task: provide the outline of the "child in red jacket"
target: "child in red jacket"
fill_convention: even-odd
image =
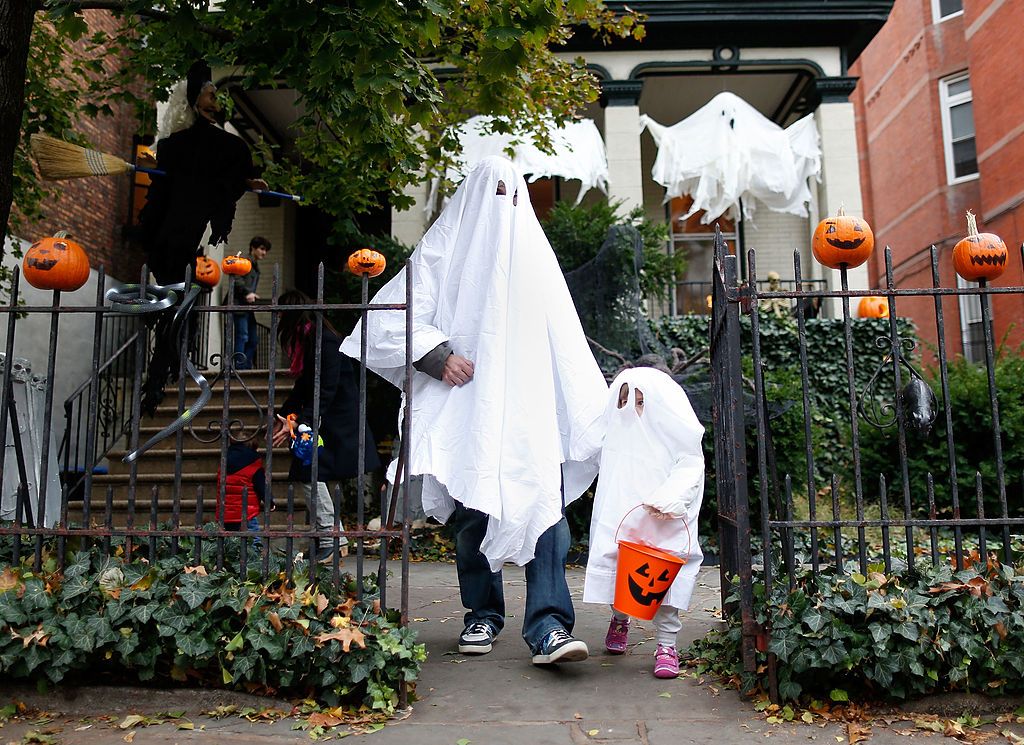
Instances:
[[[245,508],[245,523],[248,531],[253,532],[260,530],[258,518],[263,507],[265,496],[265,484],[264,463],[258,452],[250,446],[240,443],[232,443],[228,448],[226,465],[227,477],[225,486],[222,519],[225,530],[234,531],[242,529],[243,490],[247,492]],[[255,537],[252,542],[254,548],[259,548],[261,544],[260,537]],[[218,486],[221,482],[221,475],[218,469]]]

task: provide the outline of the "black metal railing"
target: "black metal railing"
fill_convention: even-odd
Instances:
[[[320,266],[316,299],[305,305],[280,305],[280,272],[275,266],[271,302],[259,309],[270,316],[270,325],[260,327],[260,362],[266,373],[238,374],[231,354],[209,356],[209,327],[216,322],[224,328],[224,349],[232,349],[233,323],[221,323],[240,307],[210,305],[183,291],[176,296],[179,305],[149,313],[146,285],[121,292],[110,305],[105,301],[106,279],[101,269],[94,306],[66,307],[56,291],[49,306],[19,306],[20,273],[15,269],[10,300],[0,311],[7,330],[5,360],[13,360],[18,341],[19,317],[40,316],[50,319],[39,450],[28,467],[12,453],[22,441],[12,389],[12,365],[3,365],[0,385],[0,441],[12,444],[0,466],[0,484],[6,470],[20,474],[15,494],[2,493],[7,520],[0,521],[0,544],[12,563],[28,561],[39,567],[45,554],[64,566],[70,546],[98,546],[125,556],[154,560],[164,552],[202,554],[204,545],[214,547],[215,569],[293,573],[298,561],[306,561],[311,580],[338,582],[342,576],[341,545],[347,540],[353,549],[358,591],[373,559],[381,603],[387,604],[389,559],[397,549],[401,553],[400,606],[405,620],[408,608],[408,506],[396,515],[396,487],[368,500],[370,480],[363,467],[355,478],[355,505],[344,505],[341,484],[334,484],[328,500],[306,499],[302,485],[286,480],[292,457],[273,446],[276,412],[283,400],[275,364],[280,352],[276,332],[282,313],[307,310],[315,317],[312,412],[319,411],[325,313],[357,311],[365,322],[371,312],[401,312],[408,325],[411,314],[411,280],[403,303],[370,305],[368,277],[363,278],[361,303],[327,303],[324,298],[324,269]],[[224,518],[228,448],[235,442],[250,442],[261,449],[266,486],[255,530],[228,530]],[[70,317],[94,317],[89,375],[62,406],[53,407],[55,379],[66,373],[55,364],[62,323]],[[151,358],[178,344],[177,385],[168,386],[166,399],[156,405],[154,418],[142,415],[143,387]],[[358,385],[357,464],[367,462],[365,336],[361,362],[353,364]],[[185,305],[192,306],[176,337],[155,338],[163,326],[146,321]],[[65,428],[59,460],[67,478],[60,487],[46,488],[58,466],[49,444],[63,417]],[[188,427],[204,404],[219,425],[197,436]],[[320,450],[312,448],[310,484],[320,484]],[[218,366],[213,389],[198,367],[206,361]],[[406,415],[398,462],[407,464],[408,419]],[[242,492],[243,517],[257,495]],[[382,515],[380,530],[367,530],[369,518]],[[318,441],[320,422],[316,415],[311,423],[313,443]],[[333,507],[333,519],[318,519],[317,510]],[[111,305],[132,300],[139,306],[129,310]],[[247,417],[249,430],[240,433],[238,418]],[[405,386],[408,391],[413,368],[406,366]],[[409,487],[401,466],[396,481]],[[105,457],[110,467],[107,474],[97,468]]]
[[[674,283],[677,300],[678,315],[712,315],[711,304],[713,296],[713,281],[689,280],[681,280]],[[775,280],[756,280],[761,291],[809,290],[820,291],[827,289],[827,282],[823,279],[805,279],[797,280],[788,278]],[[785,314],[795,316],[797,301],[782,300],[779,304],[780,309],[784,307]],[[804,315],[808,313],[806,297]],[[817,306],[809,306],[814,308],[813,313],[817,314]],[[819,297],[816,293],[809,298]]]
[[[850,291],[845,267],[840,270],[841,287],[836,290],[767,290],[757,276],[755,251],[747,252],[748,280],[738,277],[738,257],[728,254],[720,235],[716,247],[711,346],[715,392],[713,413],[724,596],[732,592],[732,577],[739,577],[739,605],[728,610],[742,616],[744,663],[752,670],[755,641],[772,632],[753,623],[750,576],[765,583],[766,598],[778,582],[792,588],[801,577],[826,573],[868,573],[872,568],[912,573],[923,564],[949,562],[960,570],[973,552],[982,563],[990,556],[1009,562],[1016,561],[1012,532],[1024,532],[1024,504],[1007,502],[1008,488],[1019,494],[1024,474],[1006,469],[1000,413],[1008,394],[996,387],[997,356],[992,324],[992,299],[1003,296],[1024,297],[1024,286],[943,287],[940,281],[940,253],[931,248],[932,286],[900,289],[894,282],[891,249],[885,248],[884,288]],[[770,413],[771,369],[765,360],[773,353],[763,337],[766,307],[781,299],[796,308],[792,341],[798,350],[797,368],[784,371],[798,381],[799,391],[788,390],[793,420],[788,423],[787,445],[801,451],[791,472],[780,467],[770,448],[780,435]],[[841,371],[831,399],[823,402],[815,379],[811,337],[813,321],[803,312],[809,298],[826,299],[840,307],[839,337],[828,339]],[[956,317],[947,330],[947,305],[963,296],[977,296],[981,305],[984,344],[980,363],[954,358],[959,350]],[[956,411],[954,373],[984,380],[984,402],[969,412]],[[851,302],[863,296],[882,296],[889,302],[890,317],[874,321],[851,318]],[[969,473],[964,473],[964,413],[968,420],[984,422],[970,438],[988,440],[981,448],[973,441]],[[898,316],[902,307],[913,303],[917,316],[919,340]],[[743,396],[753,394],[754,416],[744,419]],[[874,357],[854,342],[873,334]],[[803,287],[798,252],[793,262],[796,287]],[[920,372],[920,351],[929,354],[930,371]],[[775,693],[774,658],[769,654],[768,674]],[[822,419],[830,418],[832,428],[822,437]],[[749,338],[740,330],[743,316],[749,320]],[[927,319],[920,317],[922,307],[929,308]]]

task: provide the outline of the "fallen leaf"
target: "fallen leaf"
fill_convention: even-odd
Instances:
[[[327,632],[319,634],[315,638],[318,643],[323,644],[333,640],[341,643],[344,652],[349,652],[353,642],[360,648],[365,649],[366,647],[364,634],[357,628],[342,628],[332,632]]]
[[[311,727],[321,726],[324,727],[334,727],[343,723],[344,719],[329,713],[322,713],[318,712],[310,715],[307,721]]]
[[[866,740],[871,734],[871,728],[860,724],[851,722],[847,726],[847,736],[849,745],[855,745]]]
[[[666,691],[667,692],[662,692],[658,694],[659,697],[666,698],[671,698],[672,694],[671,693]]]
[[[466,738],[460,738],[460,739],[456,741],[456,745],[469,745],[472,741]]]
[[[18,574],[7,567],[0,574],[0,593],[10,590],[17,586],[19,581]]]
[[[329,605],[329,601],[327,597],[321,593],[316,593],[315,599],[317,615],[321,615],[328,606]]]
[[[142,715],[135,714],[126,716],[124,720],[117,725],[121,729],[129,729],[145,722],[146,718]]]
[[[275,631],[279,633],[283,630],[283,624],[280,619],[278,614],[275,612],[268,612],[267,617]]]
[[[588,730],[587,734],[592,737],[596,736],[601,731],[598,729],[590,729],[592,730]]]
[[[187,574],[195,574],[199,576],[209,576],[205,567],[206,566],[200,565],[190,567],[186,566],[183,571]]]
[[[134,730],[124,735],[123,740],[129,743],[133,742],[136,732]]]
[[[583,715],[579,712],[575,712],[573,716],[575,717],[573,718],[577,720],[581,720],[583,719]]]

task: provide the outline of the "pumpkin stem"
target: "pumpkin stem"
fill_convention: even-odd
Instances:
[[[54,238],[65,239],[71,237],[71,233],[66,230],[60,230],[53,235]]]
[[[839,217],[844,216],[846,215],[845,208],[845,204],[841,202],[841,203],[837,212],[837,216]]]
[[[968,209],[966,213],[968,229],[968,237],[975,237],[979,236],[979,231],[977,225],[977,220],[975,214]]]

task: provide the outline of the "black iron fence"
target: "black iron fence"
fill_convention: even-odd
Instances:
[[[328,303],[323,299],[324,271],[320,266],[317,298],[307,305],[280,305],[279,269],[275,266],[271,302],[259,309],[270,317],[270,325],[258,327],[257,371],[236,370],[231,314],[240,307],[208,305],[190,282],[169,289],[143,283],[109,291],[101,270],[93,306],[65,307],[56,291],[50,306],[18,306],[21,274],[15,269],[10,302],[0,307],[7,334],[0,388],[0,441],[6,444],[0,475],[3,486],[0,543],[10,562],[29,561],[39,568],[45,556],[64,566],[70,546],[101,546],[105,551],[154,560],[164,553],[191,552],[197,559],[213,546],[217,569],[235,568],[244,576],[253,568],[264,576],[281,570],[290,577],[298,562],[306,562],[311,580],[340,581],[344,572],[354,574],[361,594],[364,576],[375,572],[382,605],[388,602],[389,559],[399,552],[399,603],[405,620],[408,606],[408,504],[398,511],[398,487],[408,480],[403,471],[406,437],[401,437],[398,484],[371,494],[373,476],[360,467],[354,481],[321,486],[320,448],[310,448],[310,487],[287,479],[293,455],[272,441],[279,408],[292,384],[271,362],[282,358],[277,332],[282,313],[308,311],[316,319],[308,342],[313,345],[312,412],[320,411],[325,313],[354,310],[365,320],[372,312],[403,312],[408,323],[411,312],[411,288],[402,304],[370,305],[368,278],[363,278],[361,303]],[[230,445],[247,442],[263,452],[264,498],[242,489],[240,525],[225,524],[227,459]],[[63,403],[54,400],[55,380],[68,372],[57,365],[62,319],[67,327],[69,317],[92,318],[91,351],[84,380]],[[44,376],[37,372],[28,413],[15,362],[20,319],[36,316],[50,319]],[[357,464],[366,463],[367,377],[364,336],[361,362],[353,365],[357,386]],[[147,380],[155,360],[175,349],[175,384],[149,386],[167,393],[144,412]],[[211,354],[210,327],[223,329],[221,351]],[[319,442],[321,422],[316,415],[309,423],[313,442]],[[260,515],[248,529],[245,517],[256,500]],[[193,427],[204,408],[212,425]],[[368,530],[367,523],[380,514],[380,529]],[[54,434],[63,426],[59,452]],[[353,558],[343,558],[346,541]],[[406,367],[406,390],[413,370]]]
[[[1024,532],[1024,504],[1016,497],[1024,487],[1024,474],[1007,466],[1007,444],[999,413],[1009,405],[1018,410],[1022,403],[997,385],[998,356],[992,325],[992,298],[1005,295],[1024,296],[1024,287],[942,287],[938,249],[931,248],[932,286],[899,289],[894,282],[891,251],[885,248],[885,287],[850,291],[845,268],[839,290],[767,290],[757,276],[755,251],[747,252],[748,280],[740,280],[737,259],[717,236],[711,333],[715,453],[724,598],[739,597],[738,604],[727,609],[742,620],[744,665],[751,672],[772,631],[754,623],[752,593],[755,582],[763,582],[767,598],[775,585],[822,573],[913,572],[925,563],[949,562],[959,570],[968,556],[1015,561],[1014,532]],[[841,360],[841,393],[823,402],[809,359],[807,299],[837,303],[843,329],[835,347]],[[798,369],[785,371],[796,384],[783,390],[773,383],[762,329],[765,307],[780,299],[796,308],[791,336],[799,351]],[[984,344],[980,364],[958,357],[957,318],[949,323],[949,309],[965,295],[980,301]],[[799,466],[788,471],[779,466],[780,424],[774,415],[780,396],[789,400],[786,446],[800,449]],[[883,322],[853,319],[850,303],[865,295],[885,297],[891,314]],[[923,300],[935,323],[920,323],[934,335],[916,339],[898,317],[902,304],[915,302],[919,321]],[[856,325],[875,323],[875,357],[854,346]],[[968,373],[974,383],[975,409],[958,412],[957,387]],[[800,255],[794,255],[795,287],[803,287]],[[754,416],[744,415],[743,399],[752,395]],[[773,677],[773,657],[769,655],[769,677]]]

